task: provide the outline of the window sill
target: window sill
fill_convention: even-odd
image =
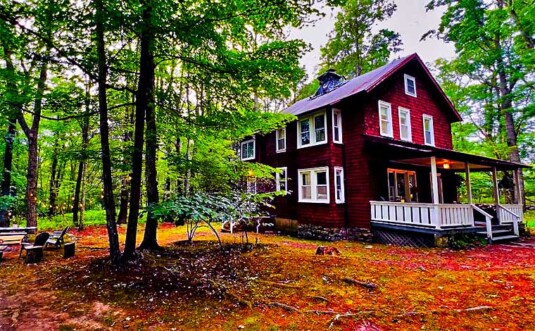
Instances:
[[[282,153],[286,152],[286,149],[282,149],[284,150],[276,150],[276,153]]]
[[[248,161],[253,160],[256,158],[254,157],[250,158],[242,158],[241,161]]]
[[[310,147],[322,145],[327,144],[327,139],[326,141],[318,143],[313,144],[301,145],[298,146],[297,149],[301,149]]]
[[[301,199],[297,202],[302,203],[306,203],[323,204],[329,204],[329,201],[327,200],[301,200]]]

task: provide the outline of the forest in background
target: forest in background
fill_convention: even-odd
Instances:
[[[235,151],[236,143],[247,136],[269,132],[294,119],[278,112],[295,100],[313,94],[317,82],[307,83],[298,59],[309,49],[304,41],[287,39],[285,29],[310,24],[334,6],[339,12],[329,42],[321,48],[322,60],[318,74],[332,67],[350,79],[395,59],[404,46],[397,31],[376,28],[379,23],[388,19],[396,9],[394,1],[326,1],[290,0],[284,1],[234,0],[217,3],[207,1],[143,0],[139,1],[97,0],[89,2],[63,0],[25,1],[1,0],[0,5],[0,123],[5,139],[0,140],[0,155],[3,161],[0,206],[2,226],[15,219],[31,226],[43,219],[68,213],[74,226],[83,227],[85,211],[105,210],[111,258],[115,261],[134,257],[138,215],[143,212],[146,228],[142,247],[157,248],[156,236],[158,217],[148,206],[199,192],[235,193],[242,178],[253,175],[259,178],[273,177],[273,168],[239,161]],[[455,149],[532,165],[535,156],[534,81],[535,6],[532,0],[455,1],[432,0],[427,9],[446,8],[440,24],[421,38],[438,38],[455,45],[456,57],[431,64],[433,72],[465,120],[453,126]],[[535,172],[527,169],[522,182],[528,204],[533,204],[535,195]],[[491,197],[490,181],[482,174],[475,178],[474,195]],[[116,223],[128,223],[125,251],[120,252]]]

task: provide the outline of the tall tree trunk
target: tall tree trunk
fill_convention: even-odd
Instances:
[[[110,252],[110,258],[113,263],[117,263],[120,259],[121,255],[115,216],[115,205],[113,193],[111,162],[109,139],[108,114],[107,97],[106,93],[107,87],[107,65],[104,35],[104,23],[105,17],[104,8],[102,0],[95,0],[96,10],[96,35],[98,66],[98,86],[99,108],[100,117],[99,120],[99,125],[101,140],[102,168],[102,172],[104,203],[104,207],[106,211],[106,224],[107,228]]]
[[[48,59],[44,58],[41,66],[39,78],[37,84],[37,89],[34,104],[32,124],[31,128],[27,125],[22,113],[19,117],[19,121],[27,137],[28,143],[28,159],[27,174],[26,197],[27,210],[26,219],[28,227],[37,227],[37,196],[38,164],[38,135],[43,97],[46,84],[48,69]]]
[[[509,160],[516,163],[521,163],[520,155],[517,143],[517,133],[515,127],[515,121],[512,112],[513,111],[512,96],[513,84],[508,82],[507,75],[505,71],[504,62],[504,58],[498,58],[498,66],[499,91],[501,99],[500,108],[502,116],[504,116],[507,141]],[[524,180],[522,170],[520,168],[518,177],[514,175],[514,183],[523,198],[520,202],[517,196],[512,200],[521,203],[525,206],[525,195]],[[496,37],[495,44],[496,48],[501,50],[502,54],[506,51],[502,47],[500,39]]]
[[[154,107],[154,95],[152,92],[149,97],[151,99],[146,110],[146,119],[147,123],[146,138],[146,165],[145,163],[146,180],[147,200],[149,209],[148,211],[143,240],[140,246],[141,249],[161,249],[157,242],[157,234],[158,220],[151,209],[154,206],[159,203],[159,198],[157,178],[156,160],[157,144],[157,131]],[[154,62],[152,62],[152,76],[154,80]]]
[[[142,17],[140,41],[140,59],[138,88],[136,98],[134,145],[132,157],[133,168],[132,173],[130,203],[130,210],[128,220],[124,254],[126,260],[134,258],[135,253],[138,218],[140,205],[141,187],[144,135],[144,119],[147,109],[153,101],[154,75],[153,41],[154,37],[152,29],[152,6],[150,2],[145,1],[141,1],[141,5],[144,7]]]
[[[83,210],[81,204],[81,191],[83,184],[87,155],[87,147],[89,140],[89,116],[83,117],[80,123],[82,134],[81,158],[78,165],[78,169],[77,173],[74,197],[73,204],[73,224],[78,227],[79,230],[83,229],[83,225],[82,218],[79,218],[79,211]],[[90,110],[90,86],[87,86],[86,90],[85,101],[85,112],[88,114]]]

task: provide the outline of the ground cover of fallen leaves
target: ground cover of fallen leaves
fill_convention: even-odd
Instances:
[[[138,260],[124,266],[112,266],[107,260],[106,231],[103,226],[70,232],[78,238],[75,258],[62,259],[62,250],[46,250],[44,262],[26,266],[16,250],[5,253],[4,260],[0,265],[0,330],[305,330],[535,330],[535,239],[525,239],[522,244],[508,244],[484,246],[462,250],[411,248],[352,242],[328,243],[342,252],[340,256],[315,256],[316,247],[327,243],[302,240],[286,236],[249,234],[250,247],[242,246],[240,234],[223,234],[224,249],[222,253],[211,233],[204,228],[191,244],[185,242],[185,228],[165,224],[160,227],[159,242],[165,249],[159,252],[141,252]],[[123,241],[125,231],[121,226],[120,234]]]

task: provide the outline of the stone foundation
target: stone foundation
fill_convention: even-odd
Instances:
[[[328,241],[335,241],[344,240],[368,242],[372,242],[373,236],[369,229],[361,228],[329,228],[321,226],[306,224],[298,224],[297,234],[299,238]]]

